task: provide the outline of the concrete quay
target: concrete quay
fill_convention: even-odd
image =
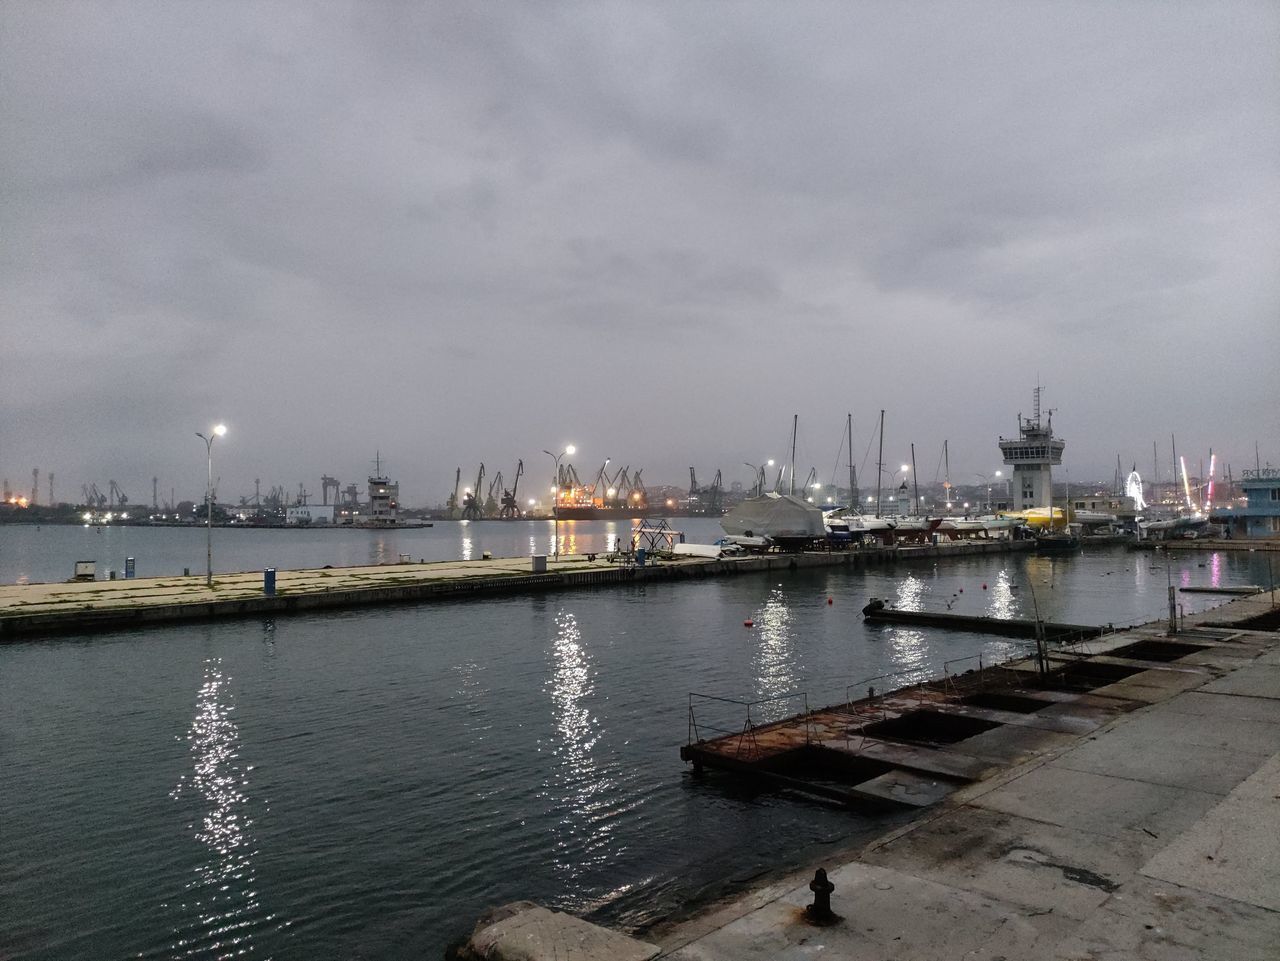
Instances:
[[[472,942],[489,959],[669,958],[678,961],[786,961],[817,958],[907,961],[964,958],[1069,961],[1273,959],[1280,940],[1280,634],[1229,626],[1277,617],[1266,594],[1239,600],[1190,619],[1175,639],[1210,644],[1168,664],[1171,670],[1137,673],[1091,692],[1144,704],[1079,737],[1063,733],[1028,760],[1005,766],[989,778],[964,787],[908,824],[864,846],[828,856],[806,869],[684,922],[650,931],[625,946],[585,936],[580,921],[550,912],[494,915],[499,920],[481,923]],[[814,869],[827,871],[834,922],[815,925],[807,915]],[[1161,623],[1131,630],[1130,639],[1167,637]]]
[[[1023,549],[1029,542],[990,541],[784,554],[774,553],[717,559],[683,556],[651,558],[644,568],[610,554],[548,556],[546,573],[534,573],[531,557],[502,558],[278,571],[275,595],[264,595],[262,571],[215,575],[212,589],[206,586],[204,575],[137,578],[121,580],[10,585],[0,586],[0,642],[36,635],[73,634],[227,618],[277,616],[331,609],[546,591],[817,567],[849,567],[857,569],[888,564]]]

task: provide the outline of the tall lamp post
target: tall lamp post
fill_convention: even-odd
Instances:
[[[991,505],[991,482],[989,476],[980,472],[975,474],[984,482],[986,489],[986,509],[989,513]]]
[[[553,486],[554,549],[554,556],[558,561],[560,544],[558,532],[558,508],[560,492],[560,460],[564,455],[573,456],[576,452],[576,447],[570,443],[558,456],[545,448],[543,452],[553,459],[555,470]]]
[[[212,428],[209,436],[197,431],[196,435],[206,442],[208,474],[206,493],[207,567],[206,585],[212,588],[212,552],[211,543],[212,509],[212,461],[211,450],[213,441],[217,438],[225,435],[227,431],[226,425],[220,423]]]

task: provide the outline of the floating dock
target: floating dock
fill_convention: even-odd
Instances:
[[[1038,625],[1034,619],[1009,618],[1005,619],[945,612],[916,611],[894,608],[874,601],[862,610],[866,621],[958,630],[999,636],[1034,639],[1038,634]],[[1081,640],[1098,637],[1110,631],[1110,626],[1097,626],[1047,622],[1042,623],[1046,640],[1058,642]]]
[[[1205,684],[1221,673],[1220,666],[1258,653],[1239,629],[1202,627],[1170,637],[1155,630],[1105,632],[1098,628],[1089,642],[1053,651],[1043,674],[1034,659],[1021,659],[995,666],[978,665],[972,670],[885,693],[875,691],[876,678],[850,685],[846,695],[866,692],[866,697],[810,711],[804,693],[751,702],[691,693],[689,701],[689,738],[679,755],[699,773],[713,769],[771,786],[852,805],[926,807],[937,803],[964,785],[983,780],[1012,763],[1020,763],[1101,728],[1116,717],[1176,692]],[[798,714],[778,720],[765,720],[788,699],[803,706]]]
[[[1263,588],[1257,585],[1243,585],[1239,586],[1188,586],[1180,587],[1179,591],[1185,593],[1214,594],[1244,596],[1262,592]]]

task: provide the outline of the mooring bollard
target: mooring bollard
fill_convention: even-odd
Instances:
[[[828,880],[825,869],[820,868],[816,870],[814,878],[809,887],[814,894],[814,903],[806,908],[806,913],[811,920],[820,923],[829,923],[835,920],[835,916],[831,909],[830,898],[835,886]]]

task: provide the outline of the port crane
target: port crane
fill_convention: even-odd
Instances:
[[[478,520],[482,517],[481,506],[479,499],[485,473],[484,464],[481,462],[474,487],[464,491],[462,514],[462,519],[469,520]]]
[[[499,517],[503,519],[520,519],[521,513],[517,500],[518,492],[518,486],[523,470],[523,462],[521,458],[518,463],[511,490],[504,490],[502,496]]]
[[[697,513],[718,516],[723,513],[722,502],[722,473],[718,469],[711,485],[702,488],[698,483],[695,468],[690,466],[691,485],[689,492],[689,511]]]
[[[620,467],[610,476],[608,469],[610,460],[606,459],[598,473],[592,488],[591,495],[592,503],[605,508],[616,508],[625,500],[625,496],[622,492],[629,465]],[[625,484],[629,485],[629,479]]]
[[[116,481],[110,479],[109,484],[109,504],[114,508],[122,508],[126,506],[128,502],[128,498],[119,487]]]
[[[487,496],[483,508],[483,516],[488,517],[497,516],[500,508],[498,495],[503,489],[503,477],[502,472],[498,471],[490,483],[487,492]]]
[[[333,503],[337,506],[340,487],[339,481],[335,478],[324,474],[321,479],[322,491],[322,503],[325,507],[330,504],[329,495],[330,490],[332,489],[334,498]]]
[[[617,495],[616,506],[642,510],[647,509],[647,494],[642,479],[642,469],[636,469],[633,474],[629,472],[629,466],[621,471],[616,479],[615,488]]]
[[[446,508],[451,518],[457,518],[459,510],[459,493],[461,473],[461,468],[457,467],[455,475],[455,485],[453,490],[446,503]]]
[[[107,502],[107,497],[100,492],[95,483],[82,486],[82,493],[85,505],[91,508],[100,509],[106,506]]]

